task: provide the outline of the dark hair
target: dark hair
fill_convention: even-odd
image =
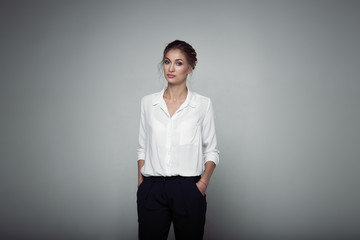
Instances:
[[[179,40],[175,40],[167,45],[165,49],[164,48],[163,59],[164,59],[166,54],[171,50],[178,49],[185,55],[186,59],[192,68],[194,70],[197,62],[197,54],[191,45],[187,43],[184,41]]]

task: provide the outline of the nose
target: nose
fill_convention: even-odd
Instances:
[[[174,72],[174,64],[170,64],[169,68],[169,72]]]

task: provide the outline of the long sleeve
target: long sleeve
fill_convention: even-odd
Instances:
[[[215,129],[214,113],[212,103],[210,99],[209,98],[209,103],[207,109],[203,122],[202,129],[202,143],[204,162],[205,163],[209,161],[213,161],[217,166],[219,162],[219,155],[220,151],[217,148],[217,141]]]
[[[140,121],[139,134],[138,140],[137,151],[138,160],[145,160],[145,151],[146,135],[145,116],[144,102],[144,98],[142,98],[141,103]]]

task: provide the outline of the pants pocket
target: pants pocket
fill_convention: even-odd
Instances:
[[[182,182],[182,197],[184,201],[186,209],[187,214],[196,218],[201,217],[200,219],[205,216],[207,205],[206,195],[203,195],[198,188],[196,184],[196,180],[194,179],[187,179]]]
[[[195,190],[200,196],[204,198],[206,196],[202,194],[200,190],[197,186],[196,183],[197,183],[194,179],[192,186],[193,184],[193,186]]]
[[[139,207],[143,206],[146,202],[148,196],[151,190],[153,182],[151,181],[146,181],[144,180],[140,185],[137,190],[137,203],[138,207]]]
[[[138,196],[141,190],[145,183],[145,181],[144,181],[138,186],[136,194]]]

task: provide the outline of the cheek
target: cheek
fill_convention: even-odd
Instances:
[[[182,75],[186,75],[187,73],[187,69],[184,67],[179,67],[178,69],[178,73]]]

